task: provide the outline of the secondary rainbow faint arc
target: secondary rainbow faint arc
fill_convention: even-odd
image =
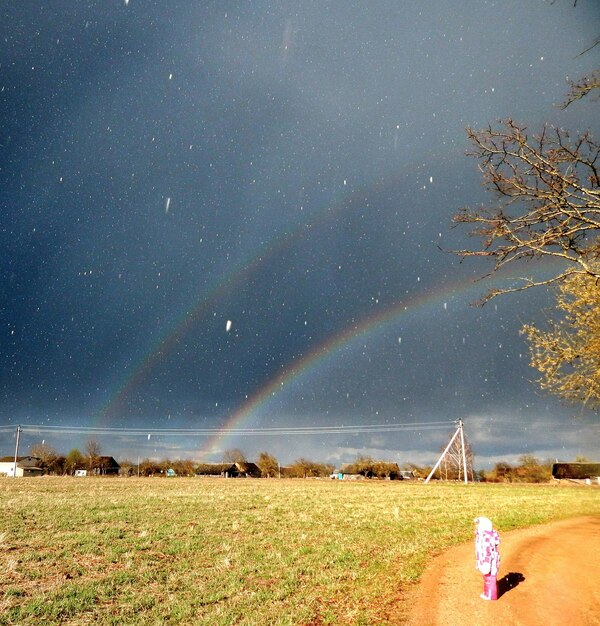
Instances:
[[[298,224],[293,229],[273,238],[270,242],[260,248],[257,253],[240,261],[233,269],[220,279],[219,283],[200,296],[196,303],[190,307],[169,326],[140,358],[129,374],[110,395],[109,399],[96,414],[96,423],[115,414],[118,408],[147,375],[201,317],[224,295],[230,292],[255,270],[263,265],[278,252],[284,249],[309,231],[319,226],[336,215],[351,203],[359,200],[362,194],[379,186],[398,184],[399,179],[409,176],[406,171],[396,172],[390,176],[381,176],[370,183],[348,193],[336,201],[314,212],[310,222]]]
[[[337,351],[362,337],[378,331],[387,324],[395,322],[399,318],[427,307],[443,303],[447,298],[483,288],[471,278],[470,278],[433,291],[421,294],[408,301],[401,302],[351,325],[328,339],[295,361],[283,372],[269,381],[231,415],[222,427],[223,431],[239,428],[242,422],[247,419],[270,398],[275,391],[300,376],[311,371],[328,358],[332,358]],[[206,454],[231,433],[225,432],[212,436],[201,449],[201,454]]]

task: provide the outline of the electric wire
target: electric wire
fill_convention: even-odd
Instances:
[[[373,424],[317,426],[260,427],[246,428],[162,428],[118,427],[65,426],[36,424],[19,425],[21,432],[28,433],[110,435],[146,436],[150,435],[161,436],[213,436],[217,435],[264,436],[350,434],[387,433],[406,431],[417,431],[447,428],[455,422],[449,421],[438,421],[436,422],[418,422],[402,424]],[[0,432],[14,432],[18,425],[0,425]]]

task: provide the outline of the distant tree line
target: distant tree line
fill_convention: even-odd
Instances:
[[[359,455],[356,460],[352,463],[344,465],[340,469],[343,473],[360,475],[369,478],[377,478],[382,479],[399,478],[400,474],[400,469],[397,463],[386,461],[376,460],[369,456]]]
[[[502,483],[543,483],[551,480],[552,461],[541,461],[531,454],[522,455],[516,465],[500,460],[491,470],[473,471],[473,453],[467,445],[468,479],[476,481]],[[94,439],[86,443],[85,454],[76,448],[69,451],[67,455],[60,455],[49,445],[43,442],[31,446],[29,454],[40,459],[44,473],[55,475],[74,475],[77,470],[83,469],[97,474],[102,462],[101,448]],[[259,455],[256,464],[262,478],[323,478],[331,476],[336,470],[334,465],[301,458],[286,466],[281,466],[275,456],[263,450]],[[420,466],[413,463],[405,463],[400,467],[394,462],[374,459],[370,456],[358,455],[354,462],[343,465],[339,470],[345,474],[359,475],[371,479],[399,479],[400,470],[408,471],[417,479],[425,479],[433,469],[431,465]],[[121,476],[138,476],[143,477],[166,476],[170,473],[182,477],[191,477],[196,475],[204,465],[188,459],[168,459],[158,460],[145,458],[137,462],[126,459],[119,461]],[[449,455],[448,461],[441,464],[432,477],[437,480],[459,481],[463,479],[461,461],[454,455]],[[225,450],[222,456],[223,464],[248,464],[246,456],[240,449]]]
[[[492,470],[479,473],[479,479],[486,482],[505,483],[544,483],[549,482],[552,478],[552,461],[548,461],[542,462],[532,455],[527,454],[520,456],[518,465],[512,465],[502,461],[495,464]]]
[[[512,464],[505,461],[498,461],[491,470],[473,470],[468,461],[468,477],[469,481],[500,483],[546,483],[552,480],[552,460],[541,461],[533,455],[526,454],[519,457],[518,463]],[[457,481],[463,478],[457,465],[452,464],[446,465],[443,462],[433,475],[432,479]],[[431,467],[420,468],[413,465],[417,476],[421,477],[429,475]]]

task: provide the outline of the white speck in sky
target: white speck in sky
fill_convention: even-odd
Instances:
[[[129,5],[129,0],[124,0],[124,5],[127,6]]]
[[[398,343],[401,344],[402,340],[402,338],[400,337],[398,337]]]
[[[147,436],[147,439],[150,440],[151,436],[150,432]]]
[[[169,211],[171,199],[172,198],[168,197],[166,198],[165,207],[165,213],[168,213]]]
[[[169,80],[172,80],[173,75],[171,72],[169,75]]]
[[[226,332],[228,332],[230,331],[232,326],[232,322],[231,320],[227,320],[226,325]]]
[[[344,179],[343,181],[343,185],[346,186],[347,184],[347,179]]]
[[[443,305],[444,310],[447,310],[447,302],[444,302]]]
[[[433,178],[431,175],[429,178],[429,182],[432,183],[433,183]]]

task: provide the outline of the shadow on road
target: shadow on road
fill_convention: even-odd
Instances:
[[[521,573],[515,572],[511,572],[502,577],[498,582],[498,598],[505,594],[513,589],[521,583],[525,581],[525,577]]]

